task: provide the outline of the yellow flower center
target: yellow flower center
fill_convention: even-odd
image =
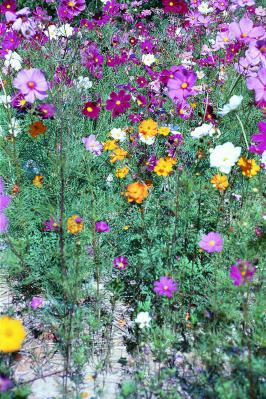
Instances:
[[[87,107],[87,109],[85,109],[89,112],[92,112],[93,110],[93,108],[91,107]]]
[[[229,158],[228,157],[224,157],[223,160],[223,161],[227,161]]]
[[[182,89],[186,89],[188,86],[189,85],[185,82],[186,83],[182,83],[181,86]]]
[[[242,271],[241,274],[243,276],[247,275],[246,274],[246,271]]]
[[[6,7],[8,9],[12,8],[10,7],[12,6],[8,4]]]
[[[243,33],[242,36],[242,38],[246,38],[248,36],[247,33]]]
[[[162,288],[166,291],[166,289],[167,291],[169,287],[166,285]]]
[[[208,243],[212,246],[214,246],[215,245],[215,241],[212,240]]]
[[[35,86],[35,82],[31,81],[28,82],[28,87],[30,88],[34,88]]]
[[[120,105],[121,103],[122,102],[118,100],[117,102],[116,100],[116,105]]]
[[[170,1],[169,6],[173,6],[174,4],[175,3],[171,2]]]
[[[99,60],[98,58],[95,58],[95,59],[96,64]]]
[[[223,41],[226,42],[230,41],[229,40],[229,38],[228,37],[224,37]]]
[[[123,266],[124,266],[122,262],[119,262],[118,265],[119,268],[123,268]]]
[[[74,7],[75,6],[75,2],[73,1],[69,1],[68,4],[70,7]]]

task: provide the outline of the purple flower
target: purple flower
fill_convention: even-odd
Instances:
[[[82,138],[82,141],[85,146],[86,150],[98,156],[101,155],[103,147],[101,143],[100,142],[96,140],[96,136],[94,135],[90,135],[90,136]]]
[[[122,113],[129,109],[131,105],[130,104],[131,97],[129,93],[128,95],[124,90],[120,90],[118,93],[114,92],[110,93],[110,97],[106,102],[106,109],[112,111],[112,116],[115,117],[119,116]]]
[[[42,306],[43,304],[43,298],[39,297],[32,297],[32,299],[30,305],[33,310],[34,310]]]
[[[209,253],[217,252],[221,252],[222,250],[223,240],[220,234],[216,232],[211,232],[206,235],[204,235],[198,245],[199,245],[199,247]]]
[[[110,228],[108,224],[104,221],[97,221],[95,224],[95,228],[96,232],[104,233],[109,232],[110,232]]]
[[[118,256],[120,257],[116,257],[113,262],[115,268],[121,270],[125,270],[127,268],[128,264],[128,260],[127,258],[123,256]]]
[[[44,226],[44,231],[57,231],[59,229],[59,225],[57,224],[53,218],[50,218],[50,219],[43,222]]]
[[[251,282],[254,275],[256,271],[256,267],[251,264],[251,262],[242,260],[238,260],[235,264],[231,266],[230,271],[230,277],[233,281],[235,286],[245,285],[247,282]]]
[[[158,281],[155,281],[154,286],[154,292],[158,295],[162,296],[166,296],[169,298],[170,298],[174,295],[173,294],[177,289],[177,284],[173,279],[166,276],[163,276],[165,277],[161,277]]]
[[[262,121],[258,123],[259,133],[252,135],[251,139],[255,144],[256,142],[255,146],[254,144],[249,147],[249,151],[253,153],[262,154],[265,150],[266,152],[266,122]]]
[[[49,119],[53,117],[56,111],[56,107],[52,104],[44,103],[38,107],[38,110],[43,119]]]
[[[13,384],[11,380],[7,377],[3,375],[0,375],[0,392],[5,392],[10,388],[14,385]]]
[[[11,201],[11,197],[4,194],[0,193],[0,212],[1,212],[6,208],[7,208]]]
[[[256,77],[249,77],[247,80],[247,85],[248,89],[256,91],[255,92],[255,98],[257,102],[264,100],[266,101],[266,68],[261,68],[263,69],[260,69]]]
[[[67,19],[69,20],[76,16],[80,13],[85,10],[86,6],[86,4],[85,0],[63,0],[60,2],[60,6],[59,6],[57,11],[58,15],[62,20]]]
[[[169,79],[167,83],[168,91],[168,96],[176,103],[181,102],[189,96],[195,94],[193,87],[197,79],[197,76],[195,72],[187,69],[180,65],[173,73],[174,77]]]
[[[0,213],[0,234],[6,233],[8,228],[8,220],[7,216],[2,213]]]
[[[148,159],[146,163],[146,170],[150,172],[154,172],[153,171],[156,165],[157,161],[156,155],[152,154]]]
[[[7,11],[5,14],[5,18],[6,16],[7,23],[12,23],[12,26],[13,30],[17,31],[21,31],[22,34],[27,38],[33,36],[36,32],[36,25],[33,19],[29,17],[30,11],[28,7],[25,7],[17,12],[13,12]]]
[[[24,70],[20,71],[17,76],[13,82],[13,86],[19,90],[24,96],[26,101],[33,103],[35,100],[35,98],[42,100],[47,96],[48,85],[44,76],[42,72],[38,69],[34,69]]]
[[[229,26],[229,30],[233,38],[246,43],[251,41],[253,39],[258,39],[264,35],[265,33],[264,29],[261,26],[253,28],[253,21],[246,17],[244,17],[238,22],[240,23],[234,22],[230,23]]]

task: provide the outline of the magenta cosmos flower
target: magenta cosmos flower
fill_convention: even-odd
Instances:
[[[183,14],[185,14],[188,10],[188,8],[186,2],[183,0],[163,0],[164,11],[168,13]]]
[[[233,281],[235,286],[245,285],[246,283],[251,282],[256,271],[256,267],[251,264],[251,262],[242,260],[238,260],[235,264],[231,266],[230,271],[230,277]]]
[[[85,0],[62,0],[59,6],[57,11],[58,15],[61,19],[71,19],[76,16],[80,13],[85,10],[86,6],[86,4]]]
[[[0,234],[6,233],[8,229],[8,218],[5,214],[1,213],[0,214]]]
[[[86,150],[94,154],[95,155],[101,155],[103,147],[101,143],[100,142],[96,140],[96,136],[94,135],[90,135],[90,136],[82,138],[82,141],[85,146]]]
[[[43,103],[38,107],[38,111],[42,117],[44,119],[48,119],[52,118],[55,114],[56,110],[56,108],[53,104]]]
[[[260,69],[256,77],[249,77],[247,80],[247,85],[248,89],[256,91],[255,92],[255,98],[257,102],[262,101],[266,101],[266,68],[261,68],[263,69]]]
[[[82,112],[83,114],[91,119],[96,119],[99,117],[100,109],[100,102],[96,103],[90,101],[85,104]]]
[[[259,133],[252,135],[251,140],[256,144],[254,144],[249,147],[249,151],[252,153],[262,154],[265,150],[266,152],[266,122],[262,121],[258,123]]]
[[[206,235],[204,235],[199,243],[199,247],[207,252],[211,253],[216,252],[221,252],[222,250],[223,240],[220,234],[216,232],[211,232]]]
[[[154,286],[154,292],[158,295],[162,296],[166,296],[169,298],[170,298],[174,295],[173,294],[177,289],[177,285],[175,281],[173,279],[166,276],[163,277],[162,277],[157,281],[155,281]]]
[[[95,224],[95,228],[96,232],[104,233],[106,232],[110,232],[110,228],[108,224],[104,221],[97,221]]]
[[[43,305],[43,298],[39,297],[32,297],[32,299],[30,305],[33,310],[35,310]]]
[[[113,262],[114,266],[114,268],[121,270],[125,270],[127,268],[128,264],[128,260],[127,258],[123,256],[118,256],[120,257],[116,257]]]
[[[187,69],[180,65],[177,70],[173,74],[174,77],[169,79],[167,83],[168,92],[168,96],[176,103],[181,102],[188,97],[195,94],[193,87],[197,79],[197,76],[195,72]]]
[[[46,80],[42,72],[38,69],[34,69],[24,70],[20,71],[16,77],[13,82],[13,86],[19,90],[24,96],[26,101],[33,103],[35,100],[35,98],[42,100],[47,96],[48,85]]]
[[[117,117],[131,107],[130,102],[131,98],[130,94],[127,94],[124,90],[120,90],[118,93],[114,92],[110,93],[110,97],[106,102],[106,109],[112,111],[112,115],[113,117]]]

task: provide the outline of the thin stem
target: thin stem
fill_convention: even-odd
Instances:
[[[247,149],[248,151],[249,147],[246,134],[243,124],[241,120],[237,114],[236,116],[237,118],[242,130],[243,135]]]

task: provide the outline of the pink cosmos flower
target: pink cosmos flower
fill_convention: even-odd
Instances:
[[[9,11],[10,12],[15,12],[16,10],[16,1],[14,0],[5,0],[0,6],[0,13],[3,14],[4,14]]]
[[[48,119],[53,118],[54,115],[56,111],[56,107],[52,104],[44,103],[38,107],[38,111],[42,117],[44,119]]]
[[[121,270],[125,270],[127,268],[128,264],[128,260],[127,258],[123,256],[118,256],[120,257],[116,257],[113,262],[114,266],[114,268]]]
[[[85,10],[86,6],[86,4],[85,0],[61,0],[60,4],[57,11],[59,18],[63,20],[66,19],[70,20],[71,19],[76,16],[80,13]]]
[[[265,150],[266,152],[266,122],[264,121],[262,121],[258,123],[259,133],[252,135],[251,140],[256,144],[254,144],[249,147],[249,151],[252,153],[262,154]]]
[[[96,232],[104,233],[109,232],[110,232],[110,226],[104,221],[99,221],[95,223],[95,228]]]
[[[97,103],[95,102],[90,101],[85,104],[83,109],[82,114],[90,118],[91,119],[96,119],[99,117],[100,109],[100,105],[101,101],[100,99]]]
[[[0,213],[0,234],[6,233],[8,228],[8,220],[7,216],[2,213]]]
[[[260,69],[256,77],[249,77],[247,80],[247,85],[248,89],[256,91],[255,92],[255,98],[257,102],[262,101],[266,101],[266,68],[261,68],[263,69]]]
[[[230,271],[230,277],[233,281],[235,286],[245,285],[246,283],[251,282],[256,271],[256,267],[251,264],[251,262],[242,260],[238,260],[235,264],[231,266]]]
[[[240,23],[234,22],[230,23],[229,26],[229,30],[232,35],[232,37],[240,41],[242,41],[246,43],[251,41],[252,40],[261,38],[265,33],[265,31],[261,26],[257,27],[253,27],[253,21],[246,17],[244,17],[238,22]]]
[[[209,253],[218,252],[222,252],[223,240],[220,234],[216,232],[211,232],[206,235],[204,235],[198,245],[199,245],[199,247]]]
[[[33,103],[35,100],[35,98],[42,100],[47,96],[48,85],[46,80],[42,72],[38,69],[33,69],[26,70],[26,69],[20,71],[16,77],[13,82],[13,86],[19,90],[24,96],[26,101]]]
[[[59,224],[55,222],[56,221],[52,218],[49,218],[51,219],[46,220],[43,222],[44,226],[44,231],[58,231],[59,229]]]
[[[120,90],[118,93],[114,92],[110,93],[110,97],[106,102],[106,109],[112,111],[112,116],[115,117],[119,116],[120,114],[124,112],[131,107],[130,103],[131,97],[131,95],[126,93],[124,90]]]
[[[32,309],[35,310],[43,305],[43,298],[39,297],[32,297],[31,303],[30,304]]]
[[[26,7],[16,12],[12,12],[8,11],[5,14],[5,18],[6,16],[7,23],[12,23],[12,29],[16,31],[20,31],[26,38],[33,36],[36,32],[36,25],[33,19],[29,17],[30,11],[28,7]]]
[[[4,194],[0,193],[0,212],[1,212],[6,208],[7,208],[11,201],[11,197]]]
[[[85,146],[86,150],[94,154],[95,155],[101,155],[103,147],[101,143],[100,142],[96,140],[96,136],[94,135],[90,135],[90,136],[82,138],[82,141]]]
[[[193,87],[197,79],[197,76],[195,72],[187,69],[180,65],[177,70],[173,73],[174,77],[169,79],[167,83],[168,92],[168,96],[176,103],[184,101],[187,97],[195,94]]]
[[[155,281],[154,286],[154,292],[158,295],[162,296],[166,296],[169,298],[170,298],[174,295],[173,294],[177,289],[177,284],[173,279],[166,276],[162,276],[158,281]]]

